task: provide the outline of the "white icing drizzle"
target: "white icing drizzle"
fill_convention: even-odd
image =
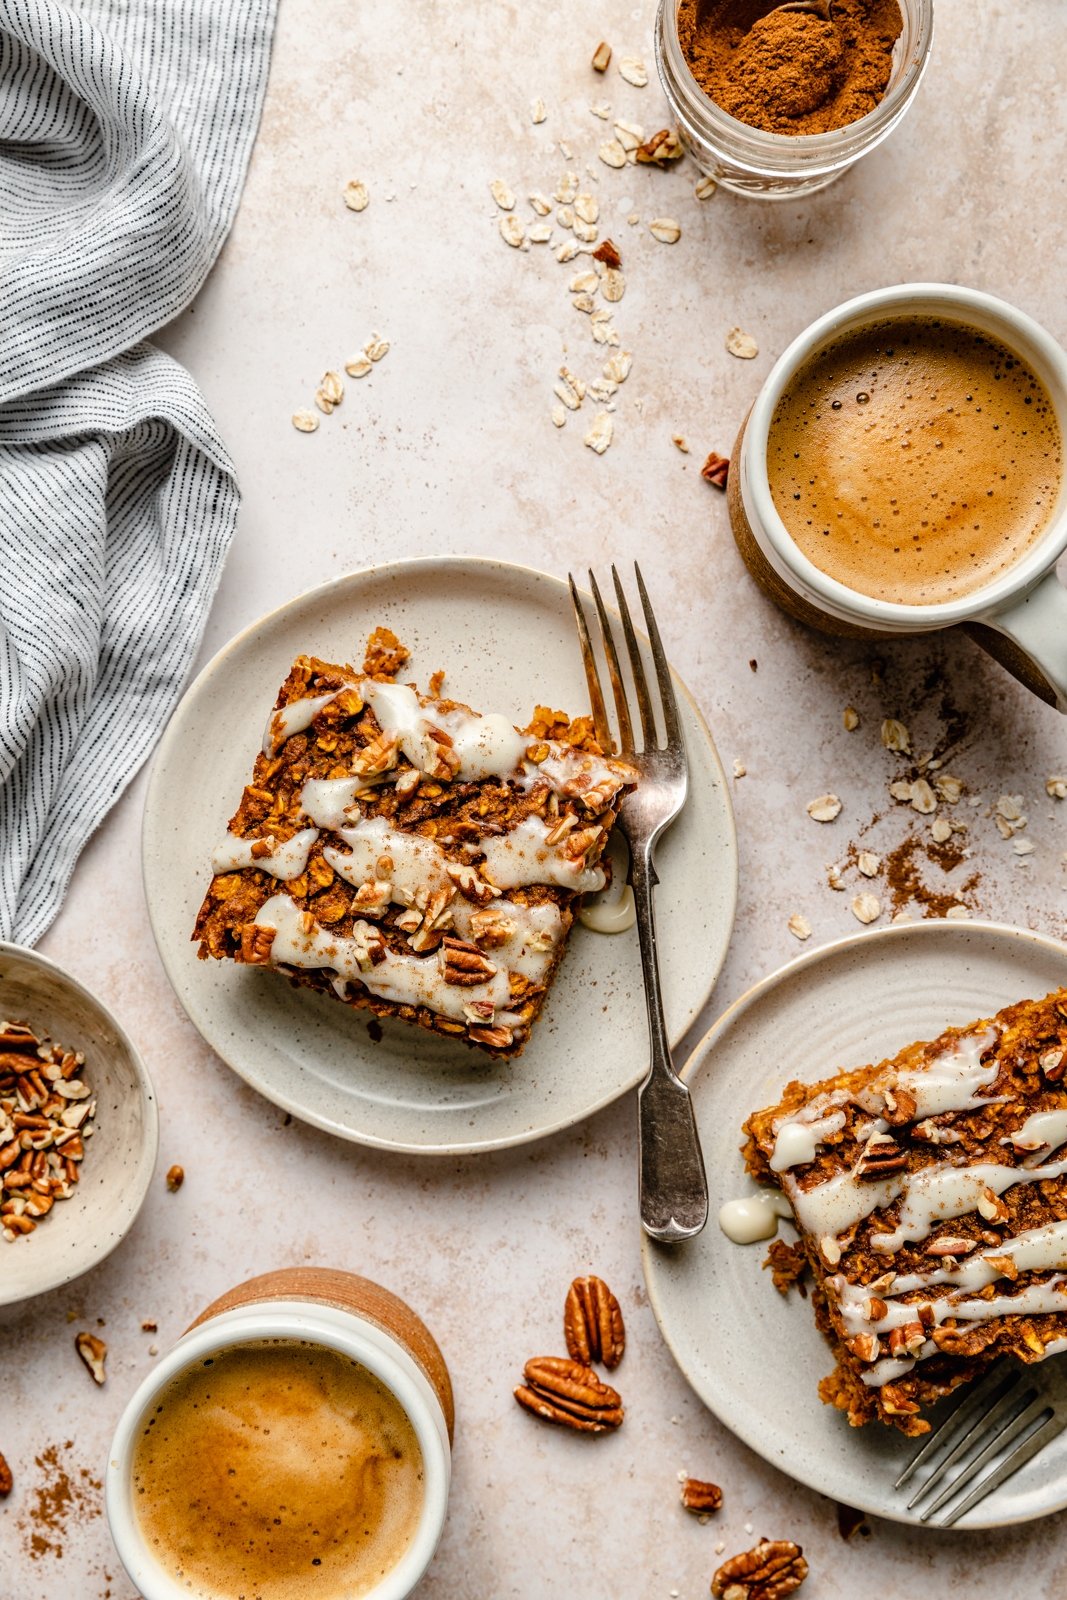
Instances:
[[[330,845],[324,846],[323,855],[328,863],[344,880],[357,887],[373,880],[391,883],[391,898],[398,904],[413,905],[417,895],[455,887],[445,868],[446,857],[440,846],[432,838],[396,830],[385,817],[361,819],[357,824],[337,830],[340,838],[348,848],[346,852]]]
[[[320,696],[299,699],[270,713],[265,729],[262,748],[265,755],[271,757],[275,755],[288,738],[307,729],[317,714],[347,688],[353,686],[345,684],[342,688]]]
[[[809,1119],[789,1119],[783,1122],[776,1134],[774,1149],[769,1164],[772,1171],[780,1172],[814,1160],[819,1146],[824,1143],[828,1136],[840,1131],[845,1126],[846,1116],[844,1110],[836,1110],[822,1117]]]
[[[339,830],[351,822],[346,810],[362,794],[378,786],[383,781],[379,776],[367,777],[358,776],[349,778],[325,779],[311,779],[304,783],[300,798],[301,810],[321,829]]]
[[[228,835],[225,843],[215,848],[212,853],[212,871],[216,875],[248,868],[256,868],[281,881],[291,881],[301,876],[306,869],[310,849],[319,836],[318,828],[301,830],[283,843],[274,842],[274,849],[268,854],[255,856],[252,848],[263,841],[256,839],[244,839],[232,834]]]
[[[920,1069],[899,1072],[893,1088],[906,1088],[916,1098],[916,1119],[948,1112],[964,1110],[976,1104],[993,1102],[981,1100],[979,1091],[991,1085],[999,1071],[1000,1063],[995,1057],[984,1066],[980,1057],[995,1045],[998,1037],[995,1027],[989,1026],[979,1032],[963,1035],[949,1048]],[[873,1111],[881,1107],[869,1106]]]
[[[635,901],[631,887],[624,883],[618,891],[609,897],[589,903],[583,903],[578,912],[578,919],[582,925],[597,933],[612,935],[627,931],[635,925],[636,919]]]
[[[1026,1152],[1051,1151],[1056,1149],[1067,1140],[1067,1109],[1038,1111],[1030,1115],[1022,1125],[1009,1136],[1010,1142],[1015,1148]]]
[[[842,1173],[804,1191],[789,1171],[782,1173],[782,1186],[791,1201],[799,1223],[804,1230],[818,1237],[841,1234],[879,1208],[887,1206],[903,1191],[904,1179],[899,1175],[871,1181],[860,1181],[852,1171]]]
[[[333,933],[307,917],[288,895],[275,895],[259,909],[255,923],[276,929],[271,955],[272,964],[309,969],[327,969],[344,979],[359,982],[372,994],[396,1004],[423,1005],[452,1020],[466,1021],[465,1008],[474,1002],[490,1002],[496,1010],[495,1022],[512,1025],[519,1020],[505,1010],[511,998],[507,971],[501,966],[486,983],[468,987],[445,983],[440,952],[421,957],[386,950],[383,960],[371,962],[369,951],[379,942],[378,930],[366,922],[357,921],[349,938]]]
[[[490,960],[504,965],[535,983],[541,983],[550,968],[563,936],[562,916],[554,901],[528,906],[502,897],[491,902],[495,925],[511,929],[502,943],[487,951]],[[455,929],[461,937],[476,941],[476,908],[460,895],[451,906]]]
[[[607,876],[600,867],[586,867],[583,858],[572,859],[564,854],[560,845],[551,846],[546,843],[546,836],[551,831],[541,817],[535,814],[528,817],[506,834],[481,840],[479,846],[486,856],[481,874],[497,887],[502,889],[538,883],[554,884],[573,891],[586,892],[603,889]]]
[[[891,1232],[875,1234],[871,1240],[872,1247],[880,1252],[893,1253],[906,1241],[916,1242],[926,1238],[935,1224],[974,1211],[984,1190],[988,1188],[997,1196],[1019,1183],[1028,1183],[1061,1176],[1067,1172],[1066,1161],[1024,1168],[992,1163],[980,1163],[963,1167],[952,1167],[942,1164],[927,1167],[906,1180],[903,1175],[897,1180],[898,1192],[907,1185],[896,1228]]]
[[[720,1207],[718,1218],[721,1230],[734,1244],[744,1245],[771,1238],[777,1233],[778,1219],[791,1216],[790,1204],[778,1190],[760,1189],[753,1194],[726,1202]]]

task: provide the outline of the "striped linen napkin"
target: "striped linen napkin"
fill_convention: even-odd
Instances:
[[[235,524],[239,499],[234,470],[200,392],[184,368],[143,340],[191,301],[217,256],[236,210],[262,107],[277,0],[0,0],[0,937],[32,944],[53,920],[83,845],[141,765],[168,718],[196,649]]]

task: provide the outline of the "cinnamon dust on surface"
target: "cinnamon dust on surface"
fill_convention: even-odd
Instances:
[[[24,1538],[32,1559],[62,1558],[70,1529],[103,1515],[103,1484],[87,1467],[77,1465],[69,1458],[74,1444],[69,1440],[62,1445],[49,1445],[34,1459],[38,1477],[31,1488],[26,1506],[17,1524]]]
[[[889,85],[894,45],[904,27],[899,0],[833,0],[829,21],[812,12],[774,10],[778,0],[678,0],[678,33],[683,52],[699,87],[727,114],[762,131],[795,135],[821,133],[846,126],[875,109]]]

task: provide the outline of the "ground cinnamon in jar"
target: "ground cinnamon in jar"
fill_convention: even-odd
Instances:
[[[898,0],[837,0],[813,10],[778,10],[778,0],[680,0],[677,13],[679,41],[698,85],[724,112],[763,131],[796,135],[819,133],[847,126],[875,108],[888,89],[894,45],[904,25]]]

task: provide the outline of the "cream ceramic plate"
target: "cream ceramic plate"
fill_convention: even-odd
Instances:
[[[671,1250],[644,1243],[644,1269],[654,1311],[673,1354],[691,1385],[721,1421],[774,1465],[824,1495],[887,1518],[917,1523],[892,1483],[917,1445],[877,1423],[853,1430],[841,1413],[820,1403],[816,1384],[833,1367],[829,1348],[815,1328],[809,1301],[777,1295],[762,1264],[768,1245],[733,1246],[714,1221],[722,1202],[753,1191],[740,1157],[741,1125],[749,1113],[777,1100],[789,1079],[813,1080],[890,1056],[914,1040],[933,1038],[948,1025],[962,1025],[1022,998],[1039,997],[1067,983],[1067,947],[1043,936],[994,924],[930,921],[850,937],[793,961],[748,992],[714,1025],[685,1068],[700,1122],[711,1189],[711,1221],[696,1242]],[[1067,1434],[1061,1436],[960,1521],[959,1528],[982,1528],[1031,1519],[1067,1506]]]
[[[152,924],[165,968],[192,1021],[220,1056],[256,1089],[293,1114],[353,1141],[411,1151],[452,1153],[511,1146],[570,1125],[636,1086],[647,1068],[647,1039],[636,935],[599,935],[577,925],[547,1006],[524,1054],[513,1063],[497,1062],[406,1024],[386,1024],[379,1044],[368,1035],[368,1015],[292,986],[276,974],[198,959],[190,935],[206,885],[211,847],[223,838],[260,743],[265,719],[294,656],[309,651],[328,659],[361,661],[367,633],[378,623],[389,625],[412,650],[411,676],[424,685],[435,668],[446,669],[448,692],[482,710],[500,710],[522,724],[539,701],[580,713],[589,702],[565,584],[534,571],[491,561],[450,558],[400,563],[352,574],[296,599],[237,636],[201,673],[175,712],[154,761],[146,803],[143,840],[145,883]],[[690,762],[690,801],[660,849],[659,927],[668,1025],[679,1038],[706,1002],[728,947],[736,896],[736,843],[726,781],[707,728],[690,697],[679,696]]]

